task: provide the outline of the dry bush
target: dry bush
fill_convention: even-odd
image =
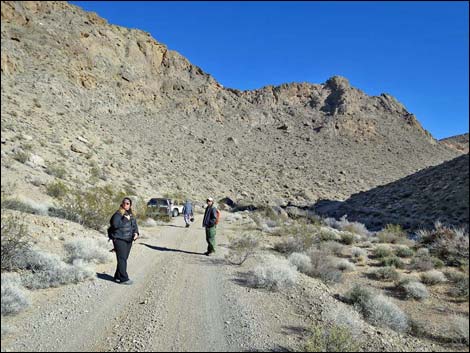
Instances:
[[[355,234],[353,233],[348,232],[344,232],[340,234],[341,238],[341,242],[346,245],[351,245],[356,241]]]
[[[440,259],[430,256],[428,249],[424,248],[420,248],[412,259],[410,263],[410,268],[415,270],[422,271],[429,271],[435,268],[439,268],[444,266],[444,263]]]
[[[469,296],[469,270],[468,266],[464,268],[463,272],[451,271],[446,271],[446,276],[449,281],[453,283],[453,287],[449,289],[449,294],[456,297],[460,297],[464,298],[468,300]]]
[[[407,246],[402,246],[404,245],[397,247],[395,250],[395,255],[402,258],[408,258],[413,256],[414,254],[414,253],[413,249],[412,249]]]
[[[19,275],[14,273],[2,273],[1,278],[1,315],[13,315],[18,313],[24,310],[30,305],[30,301],[26,294],[26,292],[21,283]]]
[[[320,241],[341,241],[341,236],[338,231],[334,231],[326,227],[320,227],[320,228],[316,234],[317,239]]]
[[[446,277],[445,276],[442,272],[436,270],[432,270],[421,274],[420,277],[422,282],[429,285],[433,285],[445,282],[446,281]]]
[[[383,267],[369,273],[368,276],[378,280],[387,281],[395,281],[399,280],[400,276],[400,274],[396,271],[395,267],[387,266],[388,267]]]
[[[367,321],[373,325],[388,327],[399,332],[406,332],[408,329],[408,320],[406,316],[399,307],[386,298],[373,292],[367,288],[363,288],[356,284],[346,295],[347,300],[362,314]]]
[[[388,257],[392,255],[392,249],[389,247],[391,246],[383,245],[378,245],[378,246],[374,248],[373,252],[375,257],[380,259],[383,258]]]
[[[102,239],[101,240],[97,240],[89,238],[82,239],[76,239],[66,242],[64,245],[67,255],[67,262],[72,263],[77,259],[81,259],[86,262],[89,262],[101,264],[106,263],[112,261],[113,257],[110,253],[107,244],[106,240]]]
[[[322,242],[316,245],[319,250],[329,254],[332,254],[336,256],[342,256],[345,248],[345,246],[335,241],[325,241],[327,242]]]
[[[1,222],[1,272],[16,270],[15,262],[16,264],[16,258],[30,248],[30,238],[27,226],[20,221],[19,217],[13,216],[4,216],[2,213]]]
[[[314,244],[315,240],[314,234],[310,232],[299,232],[294,235],[284,239],[277,243],[274,247],[275,250],[283,254],[290,254],[294,252],[304,252],[308,249]]]
[[[419,300],[423,300],[429,297],[429,293],[426,287],[423,283],[407,279],[400,281],[400,282],[397,287],[399,290],[403,292],[407,299],[408,298]]]
[[[350,272],[355,270],[355,266],[346,259],[336,259],[338,260],[334,260],[334,266],[339,270],[343,272]]]
[[[443,333],[444,337],[447,337],[451,342],[460,343],[466,344],[468,347],[469,343],[469,319],[470,318],[458,315],[454,315],[447,320],[448,325]]]
[[[342,272],[338,270],[335,266],[334,259],[327,253],[321,250],[310,249],[307,254],[310,258],[312,266],[311,271],[308,275],[312,277],[319,278],[327,283],[338,283],[342,281]]]
[[[225,258],[229,263],[236,265],[242,265],[248,258],[254,254],[259,246],[259,238],[253,235],[248,235],[246,234],[242,236],[243,237],[230,239],[229,251]]]
[[[46,190],[47,195],[48,195],[57,199],[61,199],[66,196],[69,192],[69,188],[61,181],[59,180],[54,181],[54,182],[47,185]]]
[[[93,277],[94,272],[85,265],[82,260],[77,260],[70,264],[63,262],[57,255],[47,253],[36,249],[28,248],[15,256],[11,267],[15,270],[21,270],[21,277],[22,283],[26,288],[33,289],[56,287],[60,285],[71,283],[76,283]]]
[[[126,195],[124,192],[115,190],[112,186],[105,186],[103,187],[96,187],[86,190],[81,190],[77,189],[70,191],[68,195],[61,200],[62,212],[63,218],[79,223],[87,227],[100,231],[109,225],[109,220],[119,207],[122,200]]]
[[[312,267],[312,265],[310,257],[302,253],[292,253],[289,257],[288,259],[291,264],[296,267],[298,271],[302,273],[307,274],[311,273]]]
[[[388,256],[390,257],[385,257],[381,259],[381,265],[386,267],[391,266],[393,266],[400,269],[404,268],[405,266],[404,262],[398,257],[394,256]]]
[[[359,351],[359,345],[356,338],[351,333],[348,327],[334,325],[330,326],[318,325],[313,325],[310,330],[310,333],[304,348],[308,352],[355,352]]]
[[[384,229],[383,229],[375,235],[377,236],[377,237],[381,243],[394,243],[392,244],[398,243],[407,238],[407,234],[406,233],[401,226],[402,225],[392,224],[387,224]]]
[[[357,222],[351,222],[347,220],[347,215],[341,217],[339,221],[332,218],[326,218],[324,221],[327,225],[333,228],[353,233],[358,234],[367,238],[373,234],[369,231],[368,231],[364,224]]]
[[[459,266],[468,263],[469,253],[469,232],[462,228],[456,228],[448,227],[439,222],[436,222],[433,230],[422,230],[418,232],[418,234],[421,240],[421,244],[429,248],[431,254],[436,256],[450,266]]]
[[[274,291],[284,289],[292,286],[296,283],[297,277],[297,271],[286,259],[270,258],[265,262],[267,263],[258,266],[252,271],[249,273],[248,282],[251,286],[258,288],[263,288]]]

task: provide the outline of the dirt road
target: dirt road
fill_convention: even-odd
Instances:
[[[143,238],[134,245],[129,259],[128,272],[135,283],[129,287],[112,282],[116,262],[98,267],[96,280],[38,292],[31,308],[16,317],[14,323],[16,333],[2,343],[2,351],[231,351],[279,349],[279,342],[292,340],[287,331],[279,329],[289,323],[289,315],[282,315],[282,311],[293,314],[295,310],[283,304],[280,310],[276,304],[276,294],[267,302],[264,293],[253,293],[254,290],[237,284],[234,268],[223,262],[227,240],[223,226],[219,230],[217,239],[218,247],[215,256],[205,257],[206,243],[199,216],[191,228],[185,228],[181,216],[168,225],[142,229]],[[263,309],[266,305],[272,308]],[[293,320],[298,321],[294,314]]]

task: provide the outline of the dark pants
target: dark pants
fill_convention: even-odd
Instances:
[[[215,252],[216,240],[215,242],[216,230],[216,226],[212,226],[214,227],[206,227],[206,240],[208,244],[207,252],[210,253],[211,253]]]
[[[117,261],[117,266],[116,271],[114,276],[115,280],[119,280],[120,282],[124,282],[130,279],[129,278],[127,272],[127,260],[129,256],[132,245],[132,241],[130,242],[118,239],[113,240]]]

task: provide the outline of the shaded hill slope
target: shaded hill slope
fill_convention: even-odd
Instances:
[[[469,158],[467,154],[433,167],[428,168],[394,182],[363,192],[354,195],[344,202],[332,201],[321,201],[316,204],[315,211],[320,214],[339,218],[346,214],[349,220],[362,222],[372,229],[380,229],[388,223],[395,224],[400,224],[409,229],[416,229],[421,227],[428,228],[432,227],[435,221],[440,221],[444,224],[461,227],[468,227],[469,221]]]

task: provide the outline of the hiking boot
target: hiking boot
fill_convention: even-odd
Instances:
[[[209,256],[210,253],[207,251],[204,253],[204,255]]]
[[[121,282],[121,284],[126,285],[132,285],[134,282],[133,281],[129,279],[129,280]]]
[[[191,226],[188,224],[186,224],[186,228],[189,228]]]

